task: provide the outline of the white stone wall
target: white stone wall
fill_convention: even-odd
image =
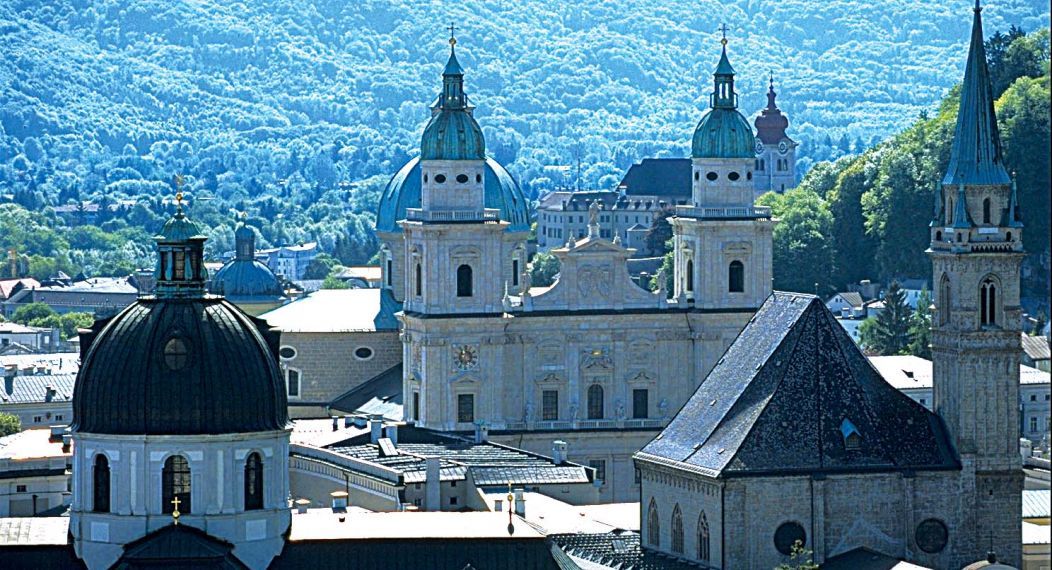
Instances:
[[[484,204],[485,161],[480,160],[424,160],[420,162],[422,181],[422,209],[427,210],[483,210]]]
[[[165,459],[176,454],[186,456],[191,470],[191,512],[180,517],[179,523],[194,526],[235,545],[235,554],[251,568],[264,567],[283,547],[283,534],[289,526],[289,431],[209,436],[121,436],[74,433],[73,476],[73,499],[70,528],[77,553],[90,568],[109,567],[122,555],[124,545],[172,522],[172,516],[162,512],[162,472]],[[247,512],[244,507],[244,466],[248,453],[258,452],[263,459],[264,508]],[[93,513],[93,466],[97,454],[104,454],[108,458],[111,478],[111,512]]]
[[[796,186],[796,162],[795,151],[797,144],[785,138],[786,149],[785,153],[780,152],[779,144],[763,145],[763,149],[757,156],[756,161],[764,160],[762,171],[757,163],[754,173],[755,191],[758,196],[770,191],[782,193]],[[787,169],[777,169],[779,159],[787,162]]]
[[[675,262],[674,297],[693,301],[696,307],[710,309],[758,308],[771,293],[773,276],[773,220],[730,220],[677,217],[671,219],[674,232]],[[744,292],[729,292],[730,263],[738,261],[744,265]],[[688,289],[688,268],[693,272],[692,290]]]
[[[20,460],[15,465],[13,460],[0,460],[0,470],[5,476],[0,481],[0,517],[27,517],[59,506],[68,499],[70,479],[65,473],[67,457]],[[41,475],[19,476],[18,470],[36,470],[47,469],[57,470],[57,475]]]
[[[752,204],[754,200],[753,168],[754,162],[752,158],[739,159],[703,158],[693,158],[692,163],[692,198],[694,206],[735,206]]]

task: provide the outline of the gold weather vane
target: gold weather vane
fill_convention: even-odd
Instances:
[[[176,196],[177,208],[180,212],[182,208],[183,193],[182,190],[184,183],[184,177],[180,174],[176,174],[174,177],[174,183],[176,187]]]

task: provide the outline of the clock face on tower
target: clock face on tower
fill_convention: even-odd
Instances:
[[[778,150],[780,154],[786,154],[789,148],[787,142],[783,140],[783,141],[779,142],[778,146]]]
[[[478,363],[478,348],[468,345],[453,346],[454,365],[458,370],[466,370],[476,368]]]
[[[762,141],[758,140],[756,140],[755,149],[755,153],[758,155],[762,154],[764,150],[764,145]]]

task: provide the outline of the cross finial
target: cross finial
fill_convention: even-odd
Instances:
[[[173,178],[176,189],[176,194],[175,198],[177,203],[177,210],[180,211],[182,210],[182,205],[183,195],[182,188],[184,184],[184,177],[180,174],[176,174]]]
[[[451,22],[447,29],[449,30],[450,34],[449,42],[451,46],[455,46],[457,42],[455,36],[455,32],[457,29],[454,22]]]
[[[769,83],[771,88],[773,89],[773,70],[769,70]]]
[[[727,41],[727,36],[728,26],[724,22],[718,29],[722,34],[721,44],[725,46],[728,42]]]
[[[178,525],[178,520],[180,516],[179,505],[181,502],[176,495],[171,502],[174,508],[172,513],[173,523],[174,525]]]

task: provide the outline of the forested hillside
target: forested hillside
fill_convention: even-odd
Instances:
[[[959,106],[956,88],[930,116],[923,117],[899,134],[857,156],[842,158],[834,163],[820,163],[807,174],[799,188],[782,195],[767,194],[760,200],[772,206],[782,222],[775,229],[775,287],[812,293],[816,282],[823,295],[866,278],[886,283],[895,278],[930,278],[930,261],[923,252],[930,238],[928,224],[933,217],[934,199],[947,165]],[[1028,311],[1048,313],[1050,254],[1050,203],[1052,199],[1050,118],[1049,29],[1026,35],[999,36],[986,42],[1005,163],[1016,176],[1019,204],[1024,224],[1023,239],[1028,255],[1023,267],[1023,304]]]
[[[632,162],[648,157],[685,155],[691,131],[702,114],[719,49],[717,27],[726,21],[744,113],[751,116],[761,108],[768,70],[775,72],[780,104],[792,119],[791,135],[802,142],[800,167],[862,150],[910,125],[923,110],[931,111],[960,77],[971,16],[970,2],[757,0],[561,3],[548,0],[433,2],[255,0],[251,2],[144,0],[5,0],[0,5],[0,193],[32,211],[33,221],[56,232],[55,250],[2,238],[5,245],[36,256],[37,273],[53,265],[95,273],[117,271],[147,259],[126,259],[130,243],[156,228],[168,207],[160,199],[172,195],[171,175],[185,173],[195,218],[213,228],[212,253],[232,248],[233,210],[247,210],[264,243],[315,239],[345,263],[365,261],[375,250],[371,211],[388,176],[415,151],[447,50],[445,26],[456,21],[469,90],[487,138],[489,152],[508,166],[531,195],[556,185],[575,183],[565,166],[581,162],[581,185],[609,187]],[[104,250],[78,250],[74,243],[92,243],[65,232],[47,208],[81,200],[103,201]],[[1048,27],[1048,6],[1037,0],[1000,0],[984,11],[987,31]],[[3,225],[18,225],[21,218],[5,209]],[[119,199],[139,202],[109,210]]]

